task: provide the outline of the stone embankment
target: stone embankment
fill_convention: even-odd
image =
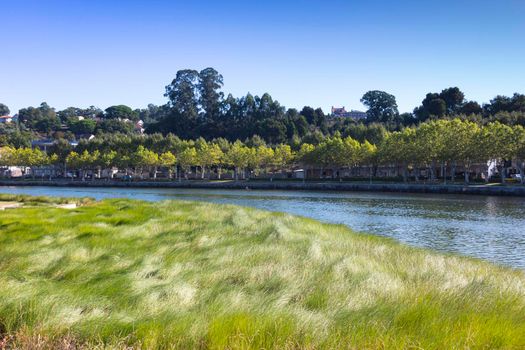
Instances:
[[[180,188],[223,189],[270,190],[302,190],[325,191],[355,191],[378,192],[394,192],[417,193],[493,195],[502,196],[525,196],[525,185],[501,185],[495,184],[487,185],[481,184],[469,185],[419,184],[387,183],[332,182],[296,181],[201,181],[136,181],[131,182],[121,181],[106,181],[102,180],[92,181],[73,181],[55,180],[51,181],[17,180],[0,180],[0,186],[45,186],[68,187],[126,187],[149,188]]]

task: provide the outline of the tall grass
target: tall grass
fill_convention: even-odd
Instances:
[[[508,269],[480,261],[407,247],[386,239],[355,233],[343,226],[323,224],[313,220],[233,206],[173,201],[151,203],[128,200],[105,200],[69,210],[49,206],[21,208],[0,213],[0,334],[5,346],[17,348],[103,348],[186,349],[263,348],[300,349],[525,349],[525,274],[521,271]]]

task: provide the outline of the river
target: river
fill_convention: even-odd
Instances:
[[[355,230],[393,238],[401,242],[442,252],[450,252],[479,258],[516,268],[525,269],[525,198],[455,195],[348,192],[280,191],[184,189],[104,188],[42,187],[0,187],[0,192],[36,195],[57,196],[92,197],[96,199],[111,198],[128,198],[152,201],[171,199],[193,200],[242,205],[273,211],[286,212],[313,218],[326,222],[344,224]]]

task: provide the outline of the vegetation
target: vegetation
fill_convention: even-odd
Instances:
[[[440,92],[429,92],[412,113],[399,113],[395,96],[384,91],[374,90],[364,93],[360,101],[368,108],[366,119],[357,121],[350,118],[343,118],[325,114],[322,109],[305,106],[300,110],[284,107],[268,93],[256,97],[249,93],[239,98],[223,93],[223,76],[213,68],[207,68],[200,71],[186,69],[178,71],[175,78],[165,89],[166,104],[159,106],[151,104],[146,108],[134,110],[124,105],[114,105],[102,110],[93,106],[86,108],[70,107],[57,112],[45,102],[39,106],[23,108],[18,113],[18,122],[0,126],[0,145],[20,146],[29,144],[32,139],[47,138],[74,140],[93,134],[118,133],[134,134],[142,132],[145,128],[146,133],[174,134],[183,139],[196,139],[202,137],[208,141],[218,138],[224,138],[231,142],[248,139],[257,135],[270,145],[285,143],[291,145],[301,143],[313,143],[320,138],[334,135],[338,132],[345,137],[350,136],[360,142],[367,140],[378,145],[386,131],[399,131],[406,127],[417,125],[428,120],[457,118],[474,121],[481,126],[496,121],[510,126],[519,125],[525,126],[525,95],[516,93],[512,97],[498,96],[485,104],[467,100],[464,93],[457,87],[446,88]],[[0,103],[0,115],[9,113],[8,107]]]
[[[522,349],[525,345],[525,277],[522,272],[499,267],[477,260],[439,254],[400,245],[386,239],[354,233],[342,225],[330,225],[285,214],[265,212],[247,208],[201,203],[168,201],[151,203],[128,200],[105,200],[73,209],[30,207],[5,211],[0,214],[0,338],[0,343],[9,348],[126,348],[241,348],[347,348],[351,349],[458,348]]]
[[[239,141],[231,143],[224,139],[216,139],[209,142],[202,138],[195,140],[182,140],[170,134],[165,137],[159,134],[144,136],[109,135],[81,143],[74,149],[67,143],[57,143],[45,153],[37,149],[4,147],[0,152],[0,166],[25,166],[37,170],[43,166],[79,172],[79,177],[83,179],[90,173],[92,178],[99,177],[103,170],[118,168],[142,179],[146,177],[156,179],[158,171],[163,169],[166,177],[180,179],[187,176],[192,169],[199,173],[200,178],[220,179],[224,169],[232,169],[235,179],[243,179],[249,177],[271,177],[297,165],[306,169],[331,169],[334,177],[342,177],[340,169],[365,170],[357,173],[366,178],[376,176],[379,165],[395,169],[394,176],[402,176],[406,182],[410,173],[415,182],[420,180],[420,169],[427,169],[429,181],[436,181],[438,168],[443,181],[455,181],[460,167],[464,183],[469,183],[472,167],[477,163],[479,170],[478,175],[488,181],[491,175],[490,168],[495,164],[501,176],[502,183],[506,180],[506,169],[513,165],[521,175],[521,183],[525,181],[525,129],[520,125],[512,127],[496,122],[481,127],[474,122],[454,119],[427,121],[414,128],[406,128],[401,131],[387,132],[380,143],[375,145],[366,140],[361,142],[349,136],[345,137],[338,133],[331,137],[324,137],[314,144],[306,143],[290,145],[284,144],[269,146],[260,138],[254,137],[243,143]]]
[[[30,205],[45,204],[63,204],[74,203],[80,205],[85,205],[91,203],[93,200],[90,198],[63,198],[59,197],[37,196],[18,195],[10,194],[6,194],[0,193],[0,202],[17,202],[26,204]]]

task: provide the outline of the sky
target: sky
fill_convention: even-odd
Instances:
[[[367,90],[382,90],[395,95],[401,112],[412,111],[428,92],[438,92],[450,86],[458,86],[470,101],[487,102],[498,94],[511,95],[515,92],[525,93],[525,1],[519,0],[366,1],[340,0],[265,1],[91,0],[0,0],[2,27],[0,31],[0,102],[9,106],[12,112],[28,106],[38,106],[43,100],[59,110],[69,106],[86,107],[93,105],[104,109],[111,105],[123,104],[142,109],[150,103],[165,104],[164,89],[180,69],[213,67],[225,77],[223,91],[239,97],[249,92],[258,95],[268,92],[283,105],[300,109],[305,105],[329,110],[331,106],[344,106],[348,109],[366,110],[359,100]]]

